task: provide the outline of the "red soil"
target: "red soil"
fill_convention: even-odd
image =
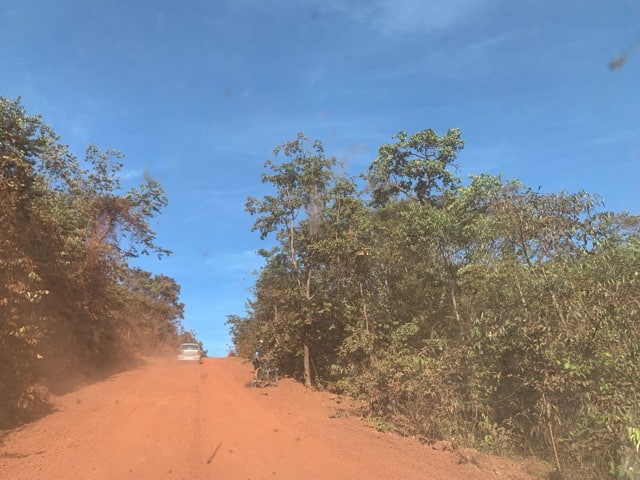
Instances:
[[[290,379],[281,380],[278,386],[258,389],[251,386],[252,367],[240,358],[205,359],[204,364],[178,364],[175,360],[148,359],[143,366],[55,398],[56,411],[34,423],[6,433],[0,445],[0,478],[16,480],[60,479],[73,480],[103,479],[107,480],[222,479],[228,480],[287,479],[411,480],[438,479],[516,479],[520,480],[540,478],[531,473],[533,467],[467,450],[448,449],[445,442],[437,449],[410,439],[379,432],[360,419],[344,417],[333,395],[309,391]]]

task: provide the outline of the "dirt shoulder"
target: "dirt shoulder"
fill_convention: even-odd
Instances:
[[[276,387],[257,389],[251,386],[251,364],[238,358],[205,359],[204,365],[180,364],[173,360],[150,359],[142,366],[54,398],[56,411],[34,423],[7,433],[0,444],[0,477],[14,480],[29,479],[122,479],[151,480],[223,478],[227,480],[324,478],[357,480],[490,479],[536,479],[533,467],[469,451],[448,451],[421,444],[413,440],[377,431],[360,419],[342,417],[332,395],[309,391],[287,378]]]

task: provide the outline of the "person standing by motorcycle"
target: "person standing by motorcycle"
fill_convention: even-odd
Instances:
[[[262,364],[261,353],[262,346],[263,344],[263,340],[259,340],[259,344],[254,353],[252,361],[254,369],[254,385],[257,384],[257,373]]]

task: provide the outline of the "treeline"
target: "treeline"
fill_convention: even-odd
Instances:
[[[495,451],[535,455],[552,463],[563,478],[633,477],[640,467],[640,218],[634,215],[604,211],[600,197],[589,193],[544,193],[499,176],[478,175],[463,183],[455,174],[456,154],[464,147],[460,132],[454,128],[441,136],[430,130],[394,136],[394,143],[385,144],[363,176],[368,187],[360,192],[354,179],[341,174],[335,158],[326,156],[320,142],[311,142],[303,135],[274,149],[279,161],[267,161],[262,180],[271,187],[271,194],[247,200],[246,210],[256,218],[254,226],[263,239],[273,234],[273,249],[260,251],[265,260],[254,287],[254,297],[245,316],[232,315],[227,318],[238,355],[249,356],[260,338],[283,371],[322,388],[331,388],[364,400],[379,426],[431,440],[446,438]]]
[[[176,343],[179,336],[193,337],[182,328],[183,305],[179,300],[180,287],[172,278],[143,271],[128,265],[128,260],[141,254],[165,255],[170,252],[154,244],[154,233],[149,222],[168,202],[161,185],[147,176],[144,183],[126,192],[122,191],[118,175],[122,167],[119,153],[89,145],[84,162],[79,162],[39,116],[29,115],[19,101],[0,97],[0,428],[24,420],[31,412],[45,406],[47,391],[41,383],[45,377],[72,375],[80,368],[114,365],[131,357],[132,353],[148,353],[163,345]]]

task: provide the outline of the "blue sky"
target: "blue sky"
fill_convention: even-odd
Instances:
[[[182,287],[181,300],[186,304],[185,327],[195,330],[212,355],[225,355],[230,342],[224,323],[227,314],[242,314],[260,261],[254,251],[265,246],[251,230],[253,219],[243,211],[246,196],[266,193],[259,176],[274,147],[302,132],[323,141],[327,153],[337,157],[351,174],[361,173],[376,156],[377,148],[399,131],[460,128],[467,145],[458,160],[461,176],[482,172],[499,173],[544,191],[585,190],[603,195],[608,210],[640,212],[640,47],[640,3],[630,0],[513,1],[509,0],[191,0],[187,1],[83,0],[0,1],[0,96],[21,97],[30,113],[40,113],[79,157],[89,143],[120,149],[125,154],[124,185],[141,184],[145,170],[164,185],[171,203],[154,224],[159,244],[175,253],[159,262],[155,257],[137,259],[136,266],[174,277]],[[627,62],[617,70],[608,69],[610,60],[629,51]]]

